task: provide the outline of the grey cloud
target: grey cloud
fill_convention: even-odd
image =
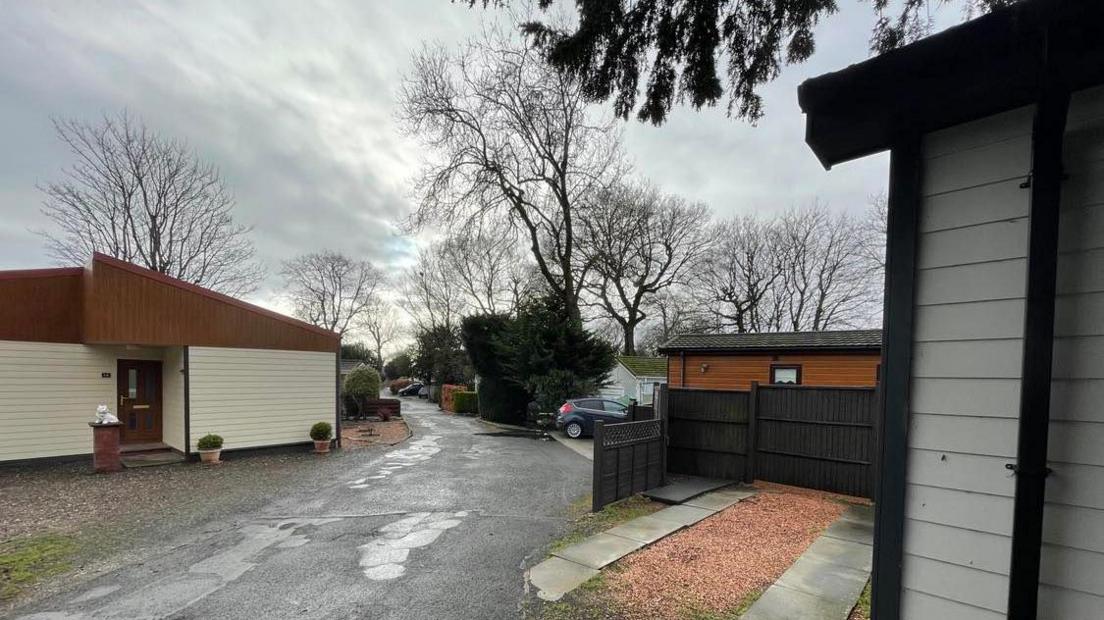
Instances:
[[[416,171],[420,154],[415,142],[400,135],[393,116],[399,78],[423,41],[452,42],[478,34],[482,19],[504,20],[501,12],[473,10],[447,0],[335,1],[323,3],[281,2],[214,2],[16,3],[6,7],[0,35],[0,268],[48,265],[41,241],[27,229],[44,227],[36,184],[57,176],[70,159],[52,133],[50,116],[89,118],[127,108],[162,133],[187,140],[204,158],[219,166],[238,200],[238,220],[254,226],[259,256],[275,271],[280,261],[298,253],[332,247],[389,266],[408,262],[415,244],[392,224],[411,208],[408,181]],[[803,120],[796,106],[796,86],[803,78],[864,59],[872,15],[868,4],[845,2],[841,13],[826,20],[819,31],[819,52],[809,64],[790,68],[767,91],[767,116],[757,128],[724,117],[723,110],[679,111],[660,129],[632,121],[625,126],[626,143],[639,171],[667,189],[709,203],[721,216],[758,209],[777,210],[818,197],[839,208],[856,209],[884,185],[886,159],[878,156],[825,173],[803,143]],[[272,275],[261,294],[270,296],[279,279]]]

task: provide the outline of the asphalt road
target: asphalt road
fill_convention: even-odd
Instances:
[[[543,559],[535,554],[567,527],[567,505],[588,490],[591,463],[557,442],[510,436],[470,418],[445,416],[426,403],[404,399],[402,411],[415,436],[390,450],[365,450],[344,455],[339,474],[328,473],[316,484],[291,488],[258,512],[231,516],[174,537],[174,548],[165,549],[143,563],[114,571],[16,612],[16,617],[41,619],[98,618],[318,618],[473,619],[518,617],[524,586],[524,569]]]

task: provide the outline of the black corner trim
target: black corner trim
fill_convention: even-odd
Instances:
[[[1053,351],[1056,280],[1059,234],[1063,144],[1070,98],[1069,91],[1050,84],[1044,91],[1036,110],[1033,127],[1031,200],[1029,214],[1029,227],[1019,420],[1016,464],[1011,468],[1016,477],[1012,535],[1007,618],[1011,620],[1035,620],[1037,613],[1046,477]]]
[[[872,617],[882,620],[899,619],[901,597],[908,417],[912,351],[917,233],[920,208],[923,158],[920,135],[913,135],[898,141],[891,152],[882,359],[882,404],[878,427],[880,431],[876,468],[879,473],[876,488],[875,528],[873,552]]]

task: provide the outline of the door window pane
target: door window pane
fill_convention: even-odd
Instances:
[[[132,368],[128,370],[128,397],[132,399],[137,398],[137,369]]]

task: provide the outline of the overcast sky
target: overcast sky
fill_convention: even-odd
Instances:
[[[419,162],[418,146],[398,133],[393,116],[398,82],[423,40],[453,43],[478,33],[482,20],[503,15],[441,0],[357,0],[321,2],[0,2],[0,240],[0,269],[51,266],[37,231],[49,225],[40,212],[42,197],[36,186],[57,177],[71,159],[52,131],[51,117],[90,119],[126,108],[162,134],[187,140],[202,158],[218,165],[237,200],[237,219],[256,228],[252,235],[260,257],[274,273],[283,258],[329,247],[391,267],[409,261],[412,245],[393,224],[411,208],[408,183]],[[858,210],[885,185],[887,158],[879,155],[824,171],[803,142],[804,120],[797,105],[796,88],[803,79],[865,59],[873,16],[868,2],[840,0],[842,10],[819,27],[816,54],[810,62],[786,69],[781,79],[766,88],[766,118],[756,126],[725,118],[723,108],[698,113],[679,108],[662,128],[629,121],[625,145],[639,172],[665,189],[709,204],[719,215],[784,209],[819,199],[836,209]],[[273,274],[252,301],[274,306],[278,278]]]

